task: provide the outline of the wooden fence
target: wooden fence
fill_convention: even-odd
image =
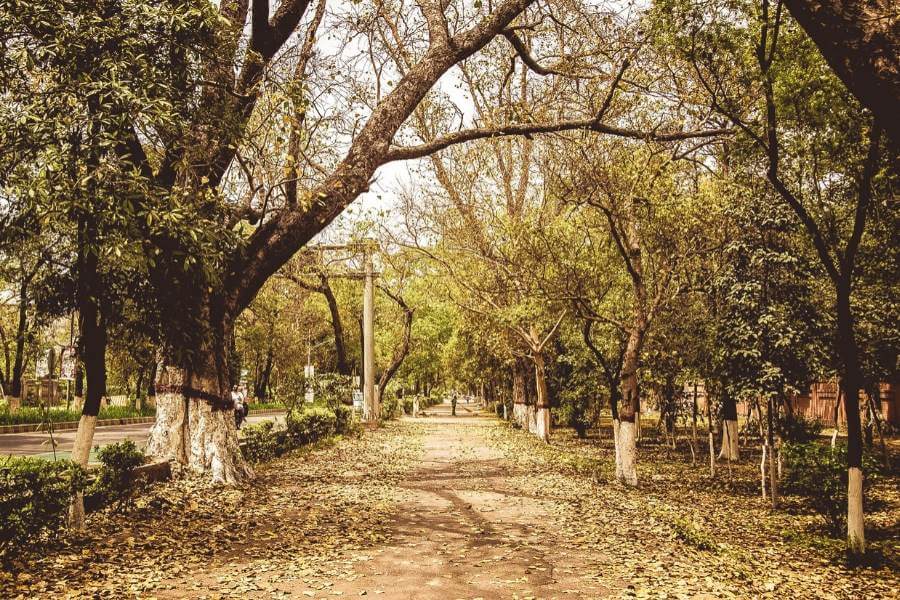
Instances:
[[[830,427],[846,427],[846,411],[844,399],[840,397],[837,382],[819,382],[813,384],[807,394],[800,394],[791,398],[790,402],[793,412],[808,419],[817,420]],[[884,422],[894,427],[900,427],[900,385],[883,383],[879,387],[879,406]],[[864,392],[860,392],[859,402],[863,423],[867,420],[868,399]],[[739,402],[737,411],[742,415],[747,414],[748,407],[746,402]]]

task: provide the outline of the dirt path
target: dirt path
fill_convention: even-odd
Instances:
[[[460,403],[456,418],[450,417],[450,405],[433,407],[425,419],[424,455],[420,466],[399,485],[412,493],[399,507],[385,545],[357,556],[353,580],[335,582],[331,592],[352,595],[384,593],[386,598],[456,598],[601,597],[610,591],[595,582],[587,547],[576,553],[558,544],[559,531],[550,516],[558,510],[553,501],[519,495],[511,483],[511,478],[520,475],[491,444],[485,432],[497,422]]]
[[[371,596],[388,599],[523,598],[594,598],[607,596],[609,590],[598,583],[587,546],[574,551],[571,544],[561,544],[558,524],[548,517],[560,510],[555,501],[519,493],[511,480],[527,475],[514,468],[492,444],[488,433],[498,427],[498,421],[462,403],[453,418],[449,404],[432,407],[422,419],[404,419],[392,436],[419,440],[418,458],[391,482],[381,499],[390,505],[383,518],[369,524],[374,543],[356,545],[358,529],[353,523],[346,532],[352,550],[307,552],[286,557],[234,562],[160,583],[153,594],[163,598],[200,597],[306,597]],[[351,472],[350,477],[361,477],[360,486],[373,483],[363,472]]]

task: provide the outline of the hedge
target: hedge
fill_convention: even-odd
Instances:
[[[252,462],[263,462],[282,455],[296,448],[319,441],[336,434],[342,434],[350,432],[354,428],[353,413],[349,407],[343,406],[327,407],[319,405],[296,408],[287,414],[285,429],[275,429],[273,421],[267,421],[254,425],[249,425],[243,428],[243,452],[246,459]]]

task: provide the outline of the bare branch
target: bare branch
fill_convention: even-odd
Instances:
[[[594,119],[566,120],[554,123],[515,124],[467,129],[443,135],[421,145],[404,147],[393,147],[385,156],[383,163],[420,158],[454,145],[480,139],[581,130],[591,131],[628,138],[660,142],[666,142],[697,138],[717,137],[732,134],[732,129],[718,129],[691,131],[665,132],[644,132],[607,125]]]

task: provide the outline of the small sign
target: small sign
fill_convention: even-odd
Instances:
[[[74,346],[67,346],[62,349],[60,354],[61,368],[60,379],[65,380],[75,380],[76,362],[76,350]]]
[[[50,353],[46,352],[36,358],[35,371],[36,378],[39,379],[48,377],[50,373],[50,366],[51,360]]]

